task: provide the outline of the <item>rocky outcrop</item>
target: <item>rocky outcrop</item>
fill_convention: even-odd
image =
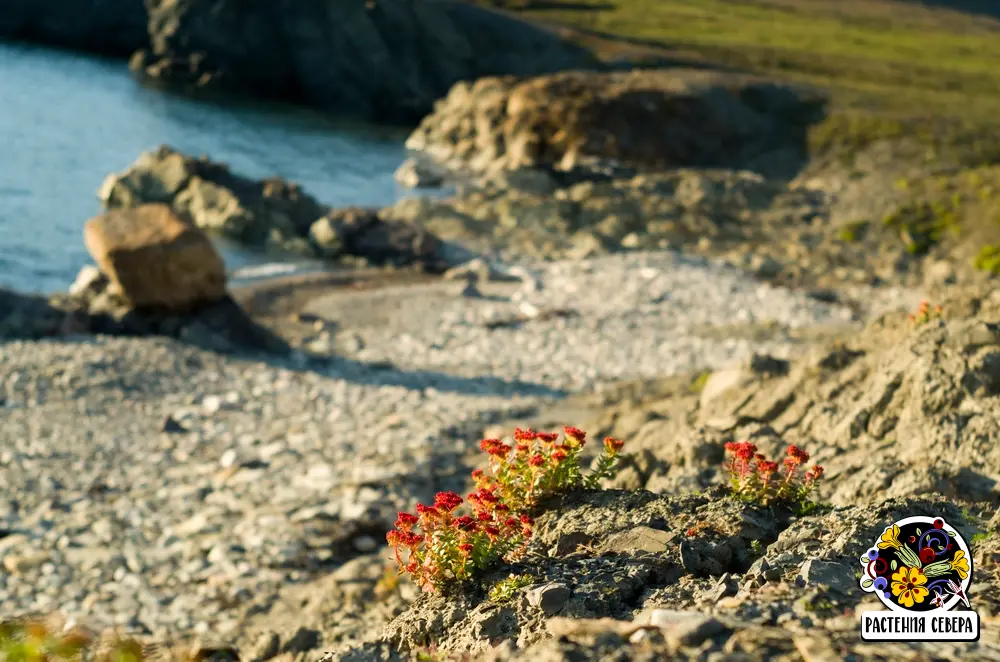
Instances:
[[[109,279],[112,290],[135,308],[159,308],[182,312],[204,303],[214,303],[226,295],[226,274],[223,262],[206,235],[187,220],[179,216],[166,204],[149,204],[131,208],[114,210],[89,220],[84,226],[84,241],[91,255]]]
[[[131,167],[121,173],[108,176],[97,195],[107,209],[131,207],[151,203],[164,203],[187,215],[202,229],[251,244],[263,244],[269,241],[280,242],[304,235],[312,223],[324,214],[325,208],[295,184],[276,178],[256,181],[231,173],[226,165],[212,162],[206,158],[194,159],[164,146],[155,151],[143,153]]]
[[[578,169],[614,172],[622,168],[735,167],[775,174],[793,174],[806,157],[805,132],[809,124],[821,118],[825,101],[816,91],[798,90],[759,78],[699,70],[673,69],[607,73],[569,72],[523,80],[512,76],[458,83],[408,139],[407,146],[454,170],[478,173],[529,168],[569,171]]]
[[[430,647],[440,656],[501,661],[696,660],[737,658],[754,662],[776,659],[828,660],[844,658],[871,659],[858,635],[858,612],[877,608],[857,586],[854,573],[859,558],[890,522],[916,515],[943,517],[969,537],[978,523],[954,504],[937,496],[887,500],[870,506],[854,506],[790,520],[770,509],[751,506],[726,496],[722,489],[682,498],[634,490],[576,494],[546,504],[548,511],[538,519],[531,551],[524,561],[487,573],[469,585],[444,593],[423,594],[370,641],[334,655],[338,662],[380,662],[409,659]],[[984,636],[984,645],[961,650],[929,642],[904,645],[922,659],[991,659],[1000,649]],[[998,594],[995,579],[980,583],[979,608],[993,609]],[[504,593],[490,593],[513,576],[522,581]]]
[[[749,439],[770,456],[790,442],[804,447],[826,468],[824,497],[839,507],[937,492],[955,501],[1000,503],[1000,298],[991,287],[977,288],[944,302],[940,318],[910,321],[905,313],[891,313],[872,321],[862,333],[843,341],[820,345],[795,362],[763,357],[713,373],[699,385],[700,393],[648,398],[647,402],[627,404],[606,409],[597,427],[604,433],[633,438],[634,464],[620,475],[620,486],[640,487],[666,493],[696,491],[718,480],[724,442]]]
[[[415,122],[431,110],[432,104],[458,81],[499,74],[532,75],[572,68],[596,66],[596,62],[585,50],[569,45],[553,34],[507,16],[461,3],[400,0],[336,0],[248,3],[241,0],[149,0],[150,48],[135,55],[130,66],[141,79],[163,84],[212,89],[300,103],[333,112],[381,120]]]
[[[15,39],[119,57],[131,56],[130,67],[139,79],[158,85],[207,90],[284,101],[371,120],[416,123],[454,83],[490,75],[535,75],[576,68],[596,68],[600,64],[591,54],[550,32],[496,11],[454,0],[265,0],[258,2],[236,0],[5,0],[0,11],[0,39]]]
[[[0,9],[0,39],[25,41],[118,57],[125,57],[148,44],[148,17],[143,0],[54,0],[42,2],[35,0],[4,0]]]
[[[447,247],[419,224],[383,217],[375,210],[358,208],[335,210],[325,206],[303,191],[297,184],[278,178],[252,180],[230,172],[227,166],[204,159],[193,159],[164,146],[155,151],[142,154],[130,168],[107,178],[97,194],[107,209],[118,209],[158,203],[168,205],[181,216],[189,217],[200,229],[255,246],[275,246],[328,259],[352,258],[374,265],[414,266],[436,272],[454,265]]]
[[[52,335],[97,334],[129,336],[145,336],[154,335],[171,337],[196,346],[219,352],[260,352],[272,354],[286,354],[291,350],[282,339],[258,324],[227,293],[216,299],[186,306],[185,310],[173,310],[163,307],[137,308],[113,288],[109,279],[95,267],[88,266],[83,269],[69,293],[53,295],[48,303],[63,315],[61,328]]]

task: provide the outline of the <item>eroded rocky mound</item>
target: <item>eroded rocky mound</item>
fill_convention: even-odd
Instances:
[[[458,83],[410,137],[406,146],[458,171],[471,170],[479,173],[527,168],[606,171],[621,167],[659,169],[682,166],[747,168],[770,172],[795,172],[805,156],[805,127],[822,117],[824,102],[819,94],[756,78],[698,70],[671,69],[605,73],[569,72],[526,79],[511,77],[481,79],[473,83]]]
[[[701,489],[719,480],[724,442],[750,439],[767,454],[775,454],[783,444],[794,443],[808,449],[827,470],[824,496],[836,505],[876,503],[885,499],[939,493],[951,498],[997,504],[1000,500],[1000,313],[1000,296],[988,289],[945,303],[940,317],[912,323],[902,314],[890,314],[871,323],[863,333],[846,341],[819,348],[809,356],[793,363],[761,356],[742,366],[715,372],[704,381],[700,395],[620,405],[604,413],[604,429],[633,440],[634,465],[620,476],[621,484],[669,493]]]
[[[990,288],[961,292],[909,319],[905,313],[890,313],[870,323],[862,333],[791,361],[759,355],[734,368],[717,371],[694,382],[680,378],[630,386],[559,406],[561,412],[618,400],[602,414],[595,431],[629,439],[626,465],[614,482],[622,491],[577,494],[545,504],[531,552],[521,563],[501,568],[460,592],[420,596],[368,642],[341,653],[340,660],[391,660],[423,651],[496,660],[721,659],[871,659],[877,654],[858,638],[858,613],[881,607],[857,587],[857,559],[889,523],[913,515],[945,517],[969,543],[975,570],[971,597],[984,622],[979,644],[884,644],[878,652],[924,659],[989,658],[998,654],[995,616],[1000,606],[1000,585],[993,567],[1000,556],[998,421],[1000,402],[1000,298]],[[767,457],[778,457],[790,442],[808,450],[826,470],[818,497],[829,504],[804,517],[732,500],[725,492],[724,443],[750,439]],[[494,590],[512,574],[520,579],[501,599]],[[557,412],[531,419],[544,428]]]
[[[332,259],[346,256],[361,258],[374,265],[419,266],[435,272],[450,266],[445,247],[419,224],[383,219],[376,210],[358,208],[335,210],[320,203],[294,183],[276,177],[263,180],[254,180],[232,173],[225,164],[189,157],[163,145],[156,151],[143,153],[131,167],[106,179],[99,192],[100,201],[109,209],[127,208],[145,204],[161,203],[190,218],[203,230],[257,246],[271,245]]]
[[[874,505],[842,507],[802,518],[734,500],[717,490],[693,496],[657,496],[645,491],[580,492],[545,504],[546,514],[537,520],[538,533],[527,560],[484,576],[481,581],[457,591],[423,595],[385,627],[380,638],[338,654],[341,661],[396,660],[433,650],[441,659],[566,660],[740,659],[834,660],[852,654],[867,659],[854,611],[876,607],[856,585],[857,560],[891,521],[914,515],[944,517],[970,539],[977,527],[956,505],[936,496],[884,501]],[[916,645],[922,655],[959,660],[959,653],[983,660],[999,652],[994,642],[958,649],[934,643]],[[999,586],[989,582],[978,595],[980,608],[995,610]],[[521,581],[501,596],[493,590],[515,574]]]
[[[148,3],[150,48],[135,54],[130,67],[142,78],[168,84],[209,88],[303,103],[324,110],[381,120],[417,122],[455,82],[498,74],[530,75],[596,65],[596,60],[582,49],[566,43],[556,35],[502,14],[457,2],[413,2],[409,0],[340,0],[248,3],[234,0],[158,0]]]

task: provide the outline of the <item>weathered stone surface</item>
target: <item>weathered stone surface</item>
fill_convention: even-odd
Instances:
[[[468,254],[445,245],[421,223],[366,208],[331,209],[304,192],[297,184],[278,178],[254,180],[229,172],[227,165],[188,157],[165,145],[155,151],[143,153],[130,168],[106,178],[97,195],[108,209],[128,208],[148,203],[165,203],[206,231],[256,246],[272,246],[329,259],[359,259],[374,265],[418,266],[428,271],[441,271],[465,259]]]
[[[226,295],[226,275],[223,261],[203,232],[164,204],[150,204],[127,209],[113,210],[87,221],[84,228],[84,241],[89,252],[111,282],[112,289],[135,308],[160,308],[177,311],[185,311],[202,304],[218,301]]]
[[[294,183],[277,178],[254,180],[231,173],[227,165],[189,157],[166,146],[141,154],[134,164],[124,171],[107,177],[97,195],[107,209],[136,206],[147,203],[165,203],[186,214],[202,229],[219,233],[231,238],[253,244],[282,241],[305,235],[312,223],[323,215],[327,209]]]
[[[786,169],[789,159],[804,158],[804,129],[822,116],[823,98],[814,92],[793,89],[761,79],[695,70],[670,69],[607,73],[571,72],[528,79],[505,77],[458,83],[410,137],[406,145],[454,169],[483,173],[527,168],[569,171],[580,169],[611,174],[621,167],[657,168],[687,166],[748,167],[770,171]]]
[[[407,0],[380,0],[376,3],[355,0],[279,3],[249,3],[235,1],[165,0],[149,4],[149,49],[133,57],[130,66],[140,78],[164,84],[209,88],[306,104],[329,111],[380,120],[418,121],[455,81],[500,74],[530,75],[596,65],[596,60],[582,48],[572,46],[554,34],[506,15],[458,2],[411,2]]]

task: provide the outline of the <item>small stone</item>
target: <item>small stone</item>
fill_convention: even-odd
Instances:
[[[18,554],[11,554],[4,557],[2,564],[5,569],[10,573],[14,575],[19,575],[27,573],[38,568],[49,561],[49,555],[45,552],[34,552],[36,553]]]
[[[630,249],[638,249],[641,245],[641,238],[636,232],[630,232],[621,239],[620,244],[623,248]]]
[[[393,175],[396,182],[408,188],[433,188],[440,187],[444,182],[443,173],[439,167],[421,160],[409,158],[402,163]]]
[[[807,585],[824,585],[829,587],[833,590],[845,594],[849,594],[857,588],[851,569],[840,563],[813,559],[808,559],[800,568],[797,582]]]
[[[623,553],[632,553],[661,554],[667,551],[671,542],[677,537],[677,533],[650,528],[643,525],[610,537],[601,548],[603,549]]]
[[[107,283],[107,279],[101,271],[95,265],[86,265],[79,272],[74,282],[69,289],[69,294],[75,296],[79,296],[89,292],[98,290],[103,285]]]
[[[661,609],[655,609],[650,616],[650,624],[662,629],[665,637],[672,648],[678,648],[682,646],[697,646],[709,638],[723,631],[725,627],[718,619],[701,613]]]
[[[202,402],[202,408],[205,413],[209,415],[212,415],[220,411],[222,407],[222,399],[217,396],[206,396]]]
[[[554,582],[529,589],[526,594],[528,603],[532,606],[539,608],[547,615],[553,615],[561,610],[571,595],[571,591],[565,584]]]
[[[781,570],[777,568],[770,568],[763,573],[762,574],[763,578],[768,582],[774,582],[778,581],[782,578],[783,574]]]
[[[766,255],[754,254],[751,260],[751,267],[754,272],[762,278],[772,278],[778,275],[783,268],[782,264],[770,255]]]
[[[161,425],[161,432],[168,434],[178,434],[187,432],[187,429],[171,416],[167,415]]]
[[[713,588],[706,592],[705,596],[709,602],[714,604],[726,597],[731,596],[736,594],[738,590],[738,583],[727,573],[722,576],[717,584]]]
[[[220,458],[219,463],[221,468],[226,469],[232,467],[236,464],[238,458],[237,453],[234,449],[229,449],[224,452]]]
[[[469,281],[464,287],[459,294],[463,297],[470,298],[480,298],[483,296],[481,292],[478,288],[475,282]]]

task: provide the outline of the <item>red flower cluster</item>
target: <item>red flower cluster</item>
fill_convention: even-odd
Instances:
[[[941,305],[936,305],[932,308],[927,300],[923,300],[916,311],[908,316],[909,321],[913,326],[918,327],[932,320],[941,318],[943,311]]]
[[[587,477],[581,473],[579,456],[586,443],[586,433],[574,427],[565,427],[559,444],[560,434],[518,428],[513,434],[513,447],[498,439],[483,439],[479,446],[489,457],[488,473],[479,469],[471,473],[476,488],[466,499],[471,514],[455,515],[464,502],[460,496],[451,492],[438,492],[433,505],[416,505],[417,514],[400,513],[394,530],[386,534],[402,572],[410,573],[415,581],[427,591],[445,581],[466,579],[474,569],[483,569],[503,558],[512,558],[522,553],[532,533],[533,520],[526,512],[547,495],[581,486],[597,487],[600,480],[613,476],[624,441],[606,438],[595,469]],[[419,527],[422,533],[414,533],[414,527]]]
[[[768,461],[764,455],[759,453],[757,446],[749,441],[725,443],[725,450],[732,456],[726,465],[734,494],[765,505],[780,501],[793,501],[804,505],[808,500],[809,494],[823,474],[823,467],[815,465],[805,472],[804,478],[799,478],[799,469],[807,463],[810,457],[808,453],[794,445],[789,445],[782,461],[784,471],[779,474],[779,466],[777,462]]]
[[[452,492],[441,492],[436,495],[434,506],[417,505],[417,514],[399,513],[394,530],[388,532],[386,538],[402,571],[409,573],[417,584],[426,590],[431,590],[442,581],[467,578],[474,569],[482,569],[503,557],[522,551],[531,533],[531,518],[517,518],[507,515],[509,509],[502,508],[495,496],[483,489],[468,496],[473,515],[455,516],[451,514],[463,504],[462,497]],[[422,535],[411,530],[418,525],[423,531]]]

